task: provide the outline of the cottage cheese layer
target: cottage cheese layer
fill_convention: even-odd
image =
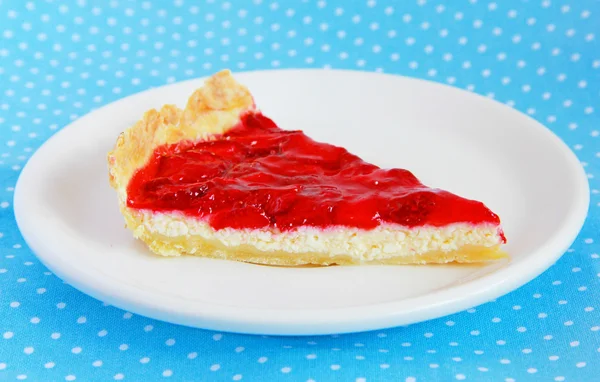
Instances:
[[[382,225],[374,229],[367,230],[345,227],[331,227],[324,230],[313,227],[303,227],[293,231],[275,231],[271,229],[213,229],[208,223],[193,219],[179,213],[156,213],[149,211],[137,211],[127,220],[136,237],[147,243],[153,251],[165,256],[178,256],[184,254],[276,265],[293,265],[316,264],[320,265],[380,263],[387,264],[416,264],[457,262],[472,263],[499,259],[506,256],[500,249],[503,239],[496,226],[490,225],[476,227],[469,224],[454,224],[443,228],[429,227],[408,228],[397,225]]]

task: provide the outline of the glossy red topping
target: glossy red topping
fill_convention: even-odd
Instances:
[[[314,141],[300,131],[286,131],[279,128],[268,118],[260,114],[251,113],[242,117],[240,124],[215,140],[198,142],[186,142],[157,148],[148,164],[134,175],[128,186],[128,207],[161,211],[177,211],[206,220],[214,229],[276,227],[282,230],[290,230],[302,226],[328,227],[338,225],[371,229],[385,222],[411,227],[428,225],[437,227],[459,222],[499,224],[499,218],[480,202],[464,199],[447,192],[426,187],[409,171],[401,169],[385,170],[364,161],[342,148]]]

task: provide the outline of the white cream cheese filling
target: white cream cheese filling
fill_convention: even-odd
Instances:
[[[492,247],[502,244],[502,239],[498,231],[498,226],[491,224],[476,225],[467,223],[458,223],[443,227],[422,226],[412,228],[394,224],[385,224],[370,230],[341,226],[334,226],[324,229],[316,227],[301,227],[292,231],[280,231],[269,228],[259,229],[236,229],[228,228],[216,230],[204,221],[175,212],[164,213],[141,210],[136,212],[143,222],[134,233],[135,237],[141,237],[145,233],[156,234],[171,238],[200,237],[205,240],[219,243],[225,247],[233,249],[241,245],[253,247],[267,256],[271,253],[283,252],[290,253],[318,253],[330,256],[348,256],[360,261],[383,260],[401,256],[414,256],[434,251],[447,253],[455,251],[465,246]]]

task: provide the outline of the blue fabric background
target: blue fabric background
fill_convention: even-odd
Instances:
[[[499,1],[476,0],[436,1],[209,1],[34,1],[0,0],[0,380],[151,380],[344,381],[600,381],[600,202],[598,177],[600,173],[600,2],[591,0]],[[592,189],[590,215],[578,240],[556,265],[523,288],[494,302],[452,316],[407,327],[360,334],[306,338],[260,337],[211,332],[177,326],[129,314],[86,296],[63,283],[45,269],[24,244],[14,222],[12,207],[13,189],[23,164],[48,137],[71,121],[104,104],[141,90],[167,83],[206,75],[225,67],[237,70],[300,67],[331,67],[402,74],[447,83],[492,97],[536,118],[558,134],[577,154],[587,170]]]

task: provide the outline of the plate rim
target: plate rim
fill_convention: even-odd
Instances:
[[[465,283],[400,300],[369,305],[369,309],[364,309],[365,305],[348,307],[315,309],[269,309],[225,306],[206,302],[200,304],[207,308],[202,312],[183,309],[172,311],[159,302],[152,292],[111,285],[98,277],[91,277],[90,269],[82,270],[66,262],[56,261],[61,255],[45,249],[27,223],[27,215],[23,213],[25,201],[21,191],[31,169],[30,163],[55,140],[68,133],[70,127],[84,119],[100,114],[116,104],[157,90],[205,80],[208,76],[199,77],[147,89],[116,100],[90,112],[65,126],[45,141],[31,156],[21,171],[15,187],[13,205],[17,225],[25,241],[39,260],[61,279],[88,295],[122,309],[158,320],[205,329],[248,334],[275,335],[322,335],[368,331],[416,323],[449,315],[492,300],[512,291],[534,279],[557,261],[575,240],[585,223],[590,204],[589,185],[585,171],[573,151],[551,130],[530,116],[499,102],[454,86],[423,79],[393,74],[341,69],[289,69],[231,72],[242,81],[247,76],[286,72],[289,76],[295,73],[334,72],[365,76],[385,76],[423,83],[427,86],[442,86],[467,96],[483,99],[504,113],[516,113],[528,120],[528,129],[536,129],[538,134],[546,134],[549,141],[569,166],[579,174],[573,186],[578,195],[575,206],[570,210],[557,236],[549,239],[539,248],[521,261]],[[332,330],[332,326],[338,326],[341,330]]]

